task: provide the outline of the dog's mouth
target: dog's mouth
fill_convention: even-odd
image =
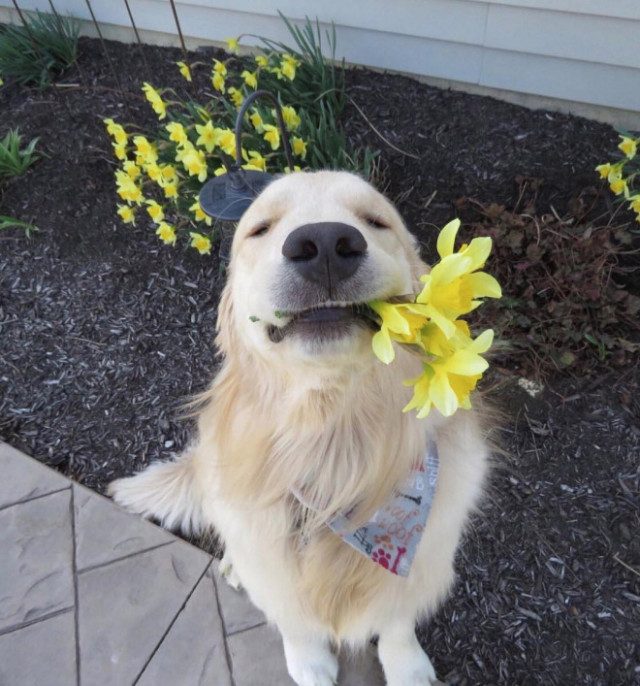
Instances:
[[[277,343],[294,334],[309,339],[315,339],[330,340],[339,338],[349,334],[358,326],[365,328],[377,329],[379,320],[375,312],[366,304],[325,304],[294,312],[278,312],[277,316],[289,320],[283,326],[269,325],[267,333],[271,341]]]

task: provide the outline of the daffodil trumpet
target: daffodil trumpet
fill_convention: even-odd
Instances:
[[[440,232],[437,243],[437,249],[440,259],[420,280],[424,284],[421,292],[414,296],[403,296],[369,302],[368,306],[376,315],[377,330],[372,339],[372,349],[377,358],[385,364],[392,363],[396,355],[394,345],[399,344],[421,356],[422,370],[418,377],[406,381],[405,385],[413,387],[413,396],[403,411],[416,410],[418,418],[426,417],[434,406],[443,416],[450,416],[460,408],[467,409],[471,407],[470,395],[489,365],[483,355],[492,346],[494,333],[489,329],[473,339],[467,322],[460,318],[481,306],[485,298],[500,298],[502,294],[500,286],[494,277],[481,270],[490,254],[493,241],[488,237],[475,238],[455,252],[454,247],[460,221],[456,219],[447,224]]]

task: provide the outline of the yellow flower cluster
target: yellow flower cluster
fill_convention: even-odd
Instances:
[[[235,114],[249,93],[258,88],[261,78],[270,79],[272,89],[275,78],[293,81],[302,62],[293,54],[273,52],[255,57],[255,69],[248,61],[212,59],[210,70],[211,84],[215,92],[205,104],[183,99],[177,91],[156,88],[149,82],[143,82],[142,91],[162,124],[156,134],[128,133],[123,126],[112,119],[104,119],[114,153],[120,164],[114,174],[119,201],[116,212],[123,223],[134,226],[141,217],[152,222],[157,236],[165,244],[174,245],[183,237],[193,249],[204,255],[211,253],[212,241],[206,230],[214,222],[201,208],[197,198],[202,185],[208,178],[226,173],[228,165],[236,157]],[[257,104],[248,111],[241,152],[244,169],[264,172],[283,170],[283,147],[275,110]],[[291,134],[291,149],[299,160],[307,159],[310,143],[304,134],[309,130],[308,117],[289,105],[282,105],[282,113],[286,128]],[[193,83],[202,62],[176,61],[175,66],[187,83]],[[237,53],[239,49],[238,38],[226,41],[230,52]],[[284,168],[284,172],[299,171],[299,167]],[[288,92],[283,84],[282,93]]]
[[[481,356],[492,346],[493,330],[487,330],[473,340],[468,325],[459,318],[477,308],[485,297],[500,298],[502,294],[500,286],[493,276],[481,271],[490,253],[493,241],[487,237],[476,238],[456,252],[454,247],[460,221],[456,219],[445,226],[439,234],[437,248],[440,260],[421,280],[424,285],[414,302],[398,304],[375,300],[368,304],[380,318],[380,330],[374,335],[372,343],[374,353],[383,362],[389,365],[395,358],[394,342],[416,346],[423,356],[423,370],[420,376],[404,383],[414,388],[414,395],[403,411],[417,409],[419,418],[426,417],[433,406],[444,416],[450,416],[460,407],[470,409],[470,395],[489,363]]]
[[[621,140],[618,146],[624,157],[616,163],[608,162],[597,166],[596,170],[602,178],[608,181],[611,192],[627,201],[629,209],[636,213],[636,221],[640,224],[640,192],[634,194],[632,190],[635,179],[640,171],[638,164],[638,147],[640,143],[640,138],[632,138],[628,136],[620,136]],[[636,166],[635,171],[629,171],[629,166]]]

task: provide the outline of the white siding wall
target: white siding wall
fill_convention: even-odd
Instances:
[[[339,55],[349,62],[443,79],[472,86],[563,100],[568,107],[573,102],[624,110],[640,126],[640,0],[411,0],[278,0],[178,0],[178,11],[183,31],[194,43],[216,41],[243,33],[261,35],[288,41],[286,30],[277,14],[278,9],[291,18],[302,20],[306,15],[337,24]],[[175,25],[168,0],[129,0],[139,29],[175,35]],[[117,26],[130,26],[123,0],[91,0],[98,21]],[[58,11],[87,19],[89,15],[84,0],[53,0]],[[19,0],[20,7],[49,10],[48,0]],[[12,0],[0,0],[0,6],[10,7]],[[259,41],[248,37],[242,41],[249,45]]]

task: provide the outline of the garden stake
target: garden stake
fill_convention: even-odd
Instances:
[[[135,22],[133,16],[130,5],[128,0],[124,0],[128,15],[134,32],[141,56],[142,56],[146,71],[149,77],[152,73],[148,64],[139,33]]]
[[[128,107],[127,100],[124,96],[124,92],[116,70],[110,58],[103,36],[89,0],[84,0],[89,10],[93,22],[98,34],[101,44],[103,52],[108,63],[124,102]]]
[[[282,140],[288,167],[293,172],[294,163],[286,127],[279,102],[271,92],[259,89],[247,97],[238,112],[235,127],[236,160],[234,164],[226,165],[228,172],[211,179],[204,184],[199,195],[199,203],[204,212],[215,219],[237,221],[257,196],[276,176],[266,172],[242,169],[243,162],[241,136],[244,117],[249,106],[259,97],[265,97],[274,103],[276,117]]]
[[[175,0],[170,0],[170,3],[176,25],[182,49],[185,60],[186,62],[187,52],[185,41],[181,28],[175,4]]]

